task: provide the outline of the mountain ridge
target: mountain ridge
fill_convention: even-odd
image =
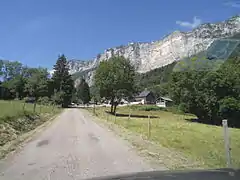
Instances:
[[[121,55],[125,57],[125,58],[129,58],[131,62],[136,68],[138,73],[144,73],[157,68],[165,66],[181,59],[198,53],[207,49],[212,42],[217,39],[222,38],[233,36],[235,34],[240,32],[240,16],[235,16],[231,18],[221,22],[213,23],[206,23],[202,24],[195,28],[191,31],[184,32],[176,30],[172,33],[165,36],[159,40],[154,41],[150,42],[131,42],[126,45],[122,45],[111,48],[106,49],[103,53],[99,54],[92,60],[87,61],[79,60],[70,60],[69,63],[70,73],[73,74],[77,73],[86,79],[88,83],[92,84],[93,82],[94,71],[100,62],[108,59],[115,55]],[[79,77],[75,76],[75,80]]]

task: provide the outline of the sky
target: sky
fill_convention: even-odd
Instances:
[[[89,60],[95,57],[106,49],[112,47],[127,44],[131,42],[149,42],[161,39],[164,36],[176,30],[185,31],[189,31],[202,23],[222,21],[240,13],[240,1],[210,0],[0,0],[0,59],[13,60],[19,61],[26,65],[33,67],[41,66],[50,69],[56,61],[59,54],[64,54],[69,59]]]

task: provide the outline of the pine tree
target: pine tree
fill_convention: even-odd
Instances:
[[[83,103],[84,104],[85,104],[89,103],[90,99],[90,91],[88,83],[83,79],[82,80],[78,87],[77,88],[77,98],[79,98]]]
[[[71,76],[69,73],[69,69],[67,64],[67,60],[65,56],[64,55],[60,55],[55,65],[54,66],[54,70],[55,70],[52,78],[54,86],[55,92],[58,94],[60,94],[58,102],[63,106],[61,107],[67,107],[71,102],[72,96],[72,92],[74,87],[73,85],[73,81]]]

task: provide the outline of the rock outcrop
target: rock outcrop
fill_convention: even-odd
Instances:
[[[97,57],[93,60],[85,61],[73,60],[69,60],[70,74],[79,73],[91,84],[93,79],[94,71],[100,62],[108,59],[115,55],[120,55],[130,59],[131,63],[135,66],[138,72],[143,73],[166,65],[179,60],[185,57],[190,56],[202,51],[206,50],[211,43],[216,39],[229,37],[235,34],[240,32],[240,16],[235,16],[225,21],[213,24],[209,23],[203,24],[189,32],[184,32],[176,31],[160,40],[148,43],[129,43],[128,45],[111,48],[107,49],[101,54],[97,55]]]

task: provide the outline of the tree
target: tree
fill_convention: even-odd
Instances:
[[[18,62],[2,61],[1,66],[1,73],[3,81],[2,86],[3,87],[9,91],[9,97],[5,97],[8,98],[17,98],[22,99],[24,96],[24,91],[25,79],[24,75],[25,71],[26,68],[22,66],[22,64]]]
[[[240,68],[239,57],[234,57],[236,58],[229,59],[216,71],[193,71],[179,72],[173,73],[172,78],[170,85],[171,95],[175,103],[185,107],[186,111],[196,115],[199,119],[199,121],[209,124],[221,124],[221,120],[227,118],[230,126],[240,127],[240,122],[238,117],[240,117],[240,103]]]
[[[52,79],[54,88],[59,95],[59,101],[56,101],[62,105],[62,107],[67,107],[71,102],[72,96],[72,92],[74,87],[72,78],[70,74],[69,73],[69,69],[67,64],[67,60],[65,56],[64,55],[60,55],[55,65],[54,66],[54,71],[55,69]]]
[[[47,69],[39,68],[32,68],[28,69],[28,76],[26,81],[25,90],[27,92],[28,96],[34,97],[35,99],[34,108],[34,112],[35,110],[36,104],[39,98],[42,97],[47,96],[48,94],[48,74]]]
[[[90,87],[90,96],[94,102],[96,105],[96,103],[101,101],[100,92],[98,88],[99,87],[97,87],[94,85]]]
[[[104,97],[111,102],[111,113],[115,113],[116,111],[116,107],[119,103],[122,97],[130,97],[135,91],[134,79],[135,75],[135,70],[128,59],[126,59],[122,56],[115,57],[115,56],[106,61],[102,61],[96,71],[95,78],[95,84],[97,88],[99,88],[101,98],[102,97]]]
[[[84,80],[86,79],[82,79],[81,82],[77,88],[77,98],[82,99],[80,100],[84,103],[82,104],[85,104],[89,103],[90,99],[90,92],[88,83]]]

